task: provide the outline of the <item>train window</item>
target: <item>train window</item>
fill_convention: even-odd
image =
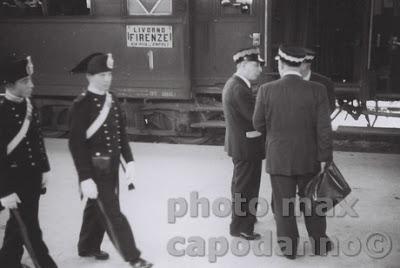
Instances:
[[[75,15],[86,15],[90,14],[91,0],[0,0],[0,17],[18,17],[41,16],[51,16],[64,15],[68,16]]]
[[[0,13],[1,17],[11,17],[32,16],[39,16],[43,15],[43,8],[42,4],[43,3],[38,0],[0,0],[1,5],[0,6]]]
[[[63,15],[67,16],[76,15],[88,15],[90,14],[91,2],[90,0],[48,0],[48,15],[52,16]]]
[[[224,15],[248,15],[252,13],[253,0],[220,0],[221,8],[221,14]]]
[[[164,15],[171,15],[173,11],[172,6],[172,0],[127,0],[128,12],[129,15],[155,16]]]

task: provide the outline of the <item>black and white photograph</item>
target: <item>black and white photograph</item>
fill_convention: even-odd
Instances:
[[[298,268],[334,268],[339,267],[400,268],[400,0],[0,0],[0,268]]]

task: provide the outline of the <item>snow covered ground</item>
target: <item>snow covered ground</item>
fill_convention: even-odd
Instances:
[[[238,240],[229,237],[229,227],[230,217],[219,217],[215,215],[212,205],[229,198],[232,163],[220,146],[208,146],[131,143],[137,163],[136,190],[129,192],[123,183],[121,190],[121,200],[122,208],[131,223],[138,245],[143,253],[143,257],[155,263],[155,267],[166,268],[195,268],[216,267],[220,268],[308,267],[400,267],[400,155],[336,152],[334,157],[337,164],[353,189],[347,200],[352,206],[358,217],[342,216],[346,209],[339,206],[337,216],[328,218],[328,235],[338,240],[339,250],[331,253],[326,257],[310,256],[310,245],[300,246],[299,252],[305,251],[305,256],[299,257],[294,261],[278,256],[279,252],[274,248],[275,234],[275,222],[270,211],[259,219],[255,230],[264,235],[264,247],[272,239],[272,247],[270,256],[256,256],[259,252],[253,248],[259,245],[254,242],[237,245]],[[81,220],[83,204],[79,199],[77,179],[71,158],[67,149],[66,140],[46,139],[52,170],[52,177],[47,193],[43,198],[41,204],[40,218],[45,240],[60,268],[90,267],[98,268],[130,267],[120,258],[107,237],[102,248],[111,254],[110,260],[104,262],[81,258],[77,256],[76,246]],[[196,218],[189,215],[195,212],[194,202],[190,200],[191,193],[198,193],[199,198],[208,198],[210,205],[210,216],[202,215],[205,205],[199,205],[199,214]],[[188,205],[187,214],[176,218],[176,223],[171,223],[175,211],[170,209],[172,202],[183,202],[184,198]],[[269,202],[271,191],[268,175],[263,172],[260,197]],[[301,216],[298,220],[302,244],[307,240],[307,234]],[[0,238],[2,239],[7,213],[0,214]],[[174,246],[177,252],[168,251],[168,244],[178,238],[183,240]],[[375,255],[384,254],[386,249],[390,250],[385,257],[378,259],[369,257],[375,251]],[[182,254],[182,248],[186,250],[182,256],[172,256],[171,253]],[[204,247],[204,256],[193,257],[188,255],[203,255],[201,245]],[[24,256],[24,262],[30,263],[29,258]],[[391,248],[386,243],[388,238],[391,242]],[[216,247],[216,241],[220,242],[221,248]],[[197,245],[197,251],[191,251]],[[386,235],[382,239],[379,234]],[[349,241],[354,241],[351,247]]]

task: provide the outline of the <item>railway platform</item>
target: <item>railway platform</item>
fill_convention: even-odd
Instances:
[[[328,218],[328,235],[337,242],[335,250],[324,257],[312,256],[302,218],[298,218],[301,240],[299,251],[300,256],[295,260],[289,260],[280,256],[274,245],[275,240],[275,223],[270,209],[258,217],[256,231],[262,233],[264,245],[259,248],[271,247],[261,257],[255,241],[238,247],[238,242],[229,236],[230,215],[219,215],[215,207],[218,202],[229,200],[232,163],[220,146],[181,145],[146,143],[130,143],[137,162],[136,190],[128,191],[125,183],[121,180],[121,200],[122,208],[131,224],[138,244],[143,253],[143,257],[155,263],[154,267],[165,268],[200,268],[213,267],[224,268],[249,267],[253,268],[276,267],[400,267],[400,154],[359,153],[351,152],[335,152],[333,158],[352,188],[352,192],[346,200],[346,206],[339,206],[334,216]],[[47,194],[42,198],[40,210],[40,220],[45,240],[60,268],[108,268],[127,267],[106,236],[102,248],[111,254],[110,260],[104,262],[78,257],[76,247],[84,202],[79,199],[78,182],[67,146],[67,141],[63,139],[45,139],[52,169]],[[271,191],[268,175],[263,171],[260,196],[268,204],[270,199]],[[0,245],[3,235],[7,212],[1,212],[0,217]],[[187,211],[179,210],[185,201],[187,205]],[[24,262],[31,265],[29,258],[25,255]],[[210,206],[208,210],[204,204],[208,202]],[[218,242],[223,248],[218,249]],[[196,203],[198,210],[196,215]]]

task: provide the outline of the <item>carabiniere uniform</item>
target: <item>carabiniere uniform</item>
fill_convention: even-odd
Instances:
[[[132,154],[125,129],[126,125],[123,113],[116,97],[110,93],[102,95],[85,90],[74,102],[70,112],[70,129],[69,146],[77,171],[80,182],[90,178],[95,181],[98,191],[98,196],[97,200],[93,199],[88,199],[84,212],[78,247],[78,254],[82,256],[95,252],[99,252],[105,231],[107,231],[112,241],[127,262],[138,260],[141,254],[136,245],[129,223],[120,210],[118,191],[120,156],[122,156],[127,163],[134,160]],[[75,68],[73,73],[87,72],[87,66],[94,66],[92,74],[112,70],[105,67],[106,54],[93,54],[81,62],[82,70]],[[87,137],[87,131],[100,115],[102,108],[107,104],[111,105],[109,112],[104,122],[90,138]],[[98,200],[103,203],[105,212],[98,208]],[[112,97],[110,102],[107,98],[107,94]]]
[[[6,147],[19,131],[23,123],[27,110],[27,101],[23,99],[20,103],[4,97],[0,102],[0,133],[1,137],[0,141],[1,145],[1,164],[2,170],[5,170],[5,176],[1,176],[0,180],[1,184],[0,191],[0,197],[3,197],[14,192],[18,185],[9,179],[9,175],[17,173],[24,173],[29,176],[31,180],[38,180],[41,184],[41,174],[50,170],[49,164],[45,148],[37,109],[33,106],[30,125],[25,137],[10,155],[6,155]],[[32,178],[31,174],[40,174],[40,176]]]
[[[105,103],[105,95],[100,95],[87,91],[79,96],[74,102],[71,111],[71,119],[70,140],[71,150],[77,170],[80,182],[88,178],[94,178],[92,163],[92,157],[110,157],[112,165],[118,168],[119,164],[119,158],[121,153],[126,162],[132,161],[133,157],[129,146],[125,129],[125,121],[117,100],[115,96],[112,96],[112,99],[110,112],[106,120],[95,134],[88,140],[86,140],[86,131],[92,122],[96,119]],[[78,141],[87,145],[85,146],[74,146],[79,144]],[[74,119],[79,117],[79,121]]]
[[[38,219],[38,212],[40,195],[44,193],[42,187],[42,178],[44,173],[50,170],[48,158],[46,152],[41,129],[38,110],[31,102],[29,98],[20,98],[6,92],[5,97],[0,100],[0,198],[16,193],[21,201],[18,205],[18,210],[27,229],[28,236],[39,263],[44,267],[57,267],[49,254],[48,249],[43,241]],[[4,267],[20,267],[20,263],[23,253],[23,243],[18,224],[13,214],[10,214],[6,227],[3,245],[0,251],[0,266],[5,265]],[[11,78],[8,82],[14,83],[16,79],[20,79],[29,75],[25,70],[26,59],[14,61],[7,65]],[[20,141],[12,151],[8,151],[9,145],[15,138],[20,131],[25,120],[29,120],[30,124],[25,134]]]
[[[45,149],[41,131],[38,111],[34,105],[30,116],[30,123],[29,128],[25,136],[14,150],[7,156],[7,146],[20,130],[24,122],[27,111],[28,104],[26,99],[16,97],[10,94],[6,93],[5,97],[0,99],[0,164],[1,168],[0,185],[0,198],[8,195],[14,192],[19,184],[9,178],[16,173],[29,174],[29,180],[36,180],[41,183],[42,173],[48,172],[50,169],[48,160]],[[19,62],[16,62],[14,68],[9,66],[8,69],[13,69],[9,75],[11,79],[4,78],[7,80],[14,80],[21,76],[28,75]],[[30,175],[36,174],[35,179]]]

